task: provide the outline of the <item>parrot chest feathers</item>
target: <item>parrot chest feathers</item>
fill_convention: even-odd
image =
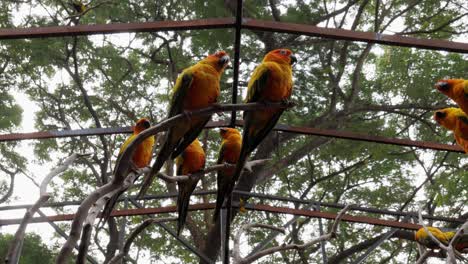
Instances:
[[[149,165],[150,161],[151,161],[154,142],[154,137],[148,137],[138,146],[137,147],[133,156],[133,161],[138,168],[143,168]]]
[[[270,77],[262,94],[262,96],[265,100],[273,102],[278,102],[289,98],[291,94],[293,84],[292,79],[291,67],[286,65],[282,65],[278,63],[272,62],[265,62],[266,65],[270,71]]]
[[[192,70],[193,78],[192,84],[187,92],[184,102],[184,109],[189,110],[194,109],[198,109],[207,107],[216,102],[220,93],[220,89],[219,85],[220,77],[219,73],[213,70],[211,66],[202,64],[200,65],[195,65]]]

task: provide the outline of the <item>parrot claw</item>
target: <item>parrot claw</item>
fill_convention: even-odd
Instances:
[[[289,99],[287,98],[283,99],[282,99],[281,103],[287,108],[290,108],[295,106],[296,104]]]
[[[190,111],[184,110],[183,113],[184,117],[187,118],[190,123],[191,121],[192,113]]]
[[[250,173],[252,173],[253,172],[252,165],[248,163],[247,162],[244,166],[244,169],[248,171]]]

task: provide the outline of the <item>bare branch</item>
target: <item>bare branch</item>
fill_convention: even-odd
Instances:
[[[222,163],[224,164],[220,164],[214,165],[196,173],[188,175],[184,175],[170,176],[162,172],[159,172],[157,176],[162,179],[168,182],[183,182],[189,180],[189,178],[196,179],[198,180],[206,174],[211,172],[229,168],[235,168],[236,164]],[[258,165],[262,165],[267,162],[271,160],[272,159],[259,159],[261,160],[256,160],[250,161],[245,163],[244,169],[251,171],[253,170],[251,168]]]
[[[111,259],[108,263],[109,264],[114,264],[118,263],[118,261],[125,257],[128,253],[131,245],[137,236],[146,228],[151,225],[151,224],[177,220],[177,218],[175,217],[170,217],[168,218],[151,218],[146,220],[142,223],[136,228],[134,229],[127,239],[124,246],[122,251]]]
[[[288,250],[292,249],[301,250],[305,249],[315,244],[323,241],[327,241],[331,239],[336,237],[336,234],[339,223],[344,215],[353,205],[348,205],[340,211],[336,217],[334,223],[330,232],[321,236],[315,238],[306,243],[302,244],[285,244],[278,246],[269,248],[261,251],[243,259],[240,255],[239,241],[242,233],[247,230],[254,227],[260,227],[272,229],[279,231],[284,233],[284,229],[268,225],[258,224],[252,224],[244,225],[239,231],[236,235],[234,242],[234,249],[233,256],[235,264],[249,264],[265,256],[273,254],[277,252]]]
[[[7,256],[4,263],[14,264],[18,263],[20,257],[25,234],[26,228],[32,218],[39,208],[50,198],[50,194],[46,192],[48,183],[55,177],[60,174],[64,171],[81,155],[74,153],[68,158],[64,161],[62,165],[51,171],[43,180],[41,184],[40,191],[40,196],[36,202],[31,208],[27,210],[20,224],[12,242],[11,242]]]

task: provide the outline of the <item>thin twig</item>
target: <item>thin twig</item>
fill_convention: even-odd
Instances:
[[[113,257],[108,263],[109,264],[114,264],[118,263],[118,261],[125,257],[128,253],[131,245],[137,236],[146,228],[152,224],[177,220],[177,218],[175,217],[171,217],[167,218],[151,218],[146,220],[142,223],[136,228],[134,229],[127,239],[123,248],[123,250]]]
[[[240,237],[242,233],[250,228],[255,227],[262,227],[272,229],[279,231],[284,231],[284,229],[268,225],[256,224],[250,224],[243,226],[237,234],[234,241],[234,249],[233,256],[235,264],[249,264],[265,256],[270,255],[274,253],[291,249],[302,250],[322,241],[327,241],[335,237],[339,223],[345,214],[353,205],[346,205],[338,214],[335,219],[334,223],[330,232],[324,235],[315,238],[306,243],[302,244],[285,244],[278,246],[269,248],[261,251],[248,257],[244,258],[240,257],[240,249],[239,245]]]

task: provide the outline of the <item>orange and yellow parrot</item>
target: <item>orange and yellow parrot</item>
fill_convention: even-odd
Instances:
[[[247,95],[245,101],[246,103],[261,102],[265,103],[270,102],[275,103],[288,101],[291,95],[293,86],[292,75],[292,65],[296,62],[296,58],[289,49],[276,49],[266,54],[261,64],[256,67],[248,83]],[[239,178],[249,154],[253,151],[275,126],[284,110],[285,109],[274,109],[251,111],[244,111],[244,123],[241,152],[231,182],[226,190],[225,196],[230,195],[236,182]]]
[[[242,138],[240,133],[237,129],[233,128],[220,128],[220,134],[222,138],[222,141],[217,162],[217,164],[229,163],[230,164],[237,164],[241,150],[242,142]],[[226,192],[228,191],[229,184],[232,182],[232,177],[235,171],[235,168],[226,168],[218,171],[217,180],[217,194],[216,207],[214,212],[213,219],[217,218],[224,201]]]
[[[468,80],[460,79],[447,79],[445,80],[441,80],[436,83],[434,87],[457,103],[460,108],[466,113],[468,113]]]
[[[200,177],[192,178],[191,175],[202,170],[205,165],[205,153],[197,138],[176,158],[177,171],[177,175],[186,175],[190,178],[186,181],[178,181],[178,191],[179,193],[177,201],[178,219],[177,235],[179,236],[180,233],[183,229],[185,223],[191,195],[195,189]]]
[[[184,70],[178,77],[172,91],[172,97],[169,110],[168,118],[185,112],[208,107],[216,103],[220,92],[220,86],[219,84],[222,73],[229,63],[230,59],[227,53],[223,51],[220,51],[208,56],[196,64]],[[165,141],[158,154],[155,162],[150,173],[146,174],[138,196],[142,197],[150,186],[154,178],[168,158],[175,158],[197,137],[211,117],[205,116],[203,117],[191,117],[189,121],[179,122],[167,131]]]
[[[72,4],[72,6],[78,14],[82,14],[83,13],[87,10],[87,6],[83,3],[80,1],[72,1],[71,6]]]
[[[436,111],[434,115],[434,119],[441,125],[449,130],[454,131],[454,136],[458,144],[464,149],[467,154],[468,152],[468,116],[459,108],[445,108]]]
[[[449,244],[451,239],[455,236],[455,230],[442,230],[438,228],[432,227],[427,227],[428,231],[432,233],[442,244],[447,245]],[[425,228],[420,228],[415,234],[415,240],[419,243],[423,245],[428,248],[437,249],[438,245],[431,239],[424,229]],[[453,244],[455,248],[459,251],[461,251],[468,248],[468,234],[464,233]]]
[[[150,136],[137,146],[133,155],[132,160],[135,168],[143,168],[149,166],[152,158],[153,147],[155,142],[155,136]],[[150,121],[145,118],[140,118],[133,127],[133,134],[127,138],[121,147],[118,155],[117,159],[118,161],[120,157],[129,144],[135,139],[137,135],[143,131],[151,126]],[[120,195],[127,190],[122,190],[111,198],[106,204],[102,214],[104,220],[107,220],[117,201]]]

